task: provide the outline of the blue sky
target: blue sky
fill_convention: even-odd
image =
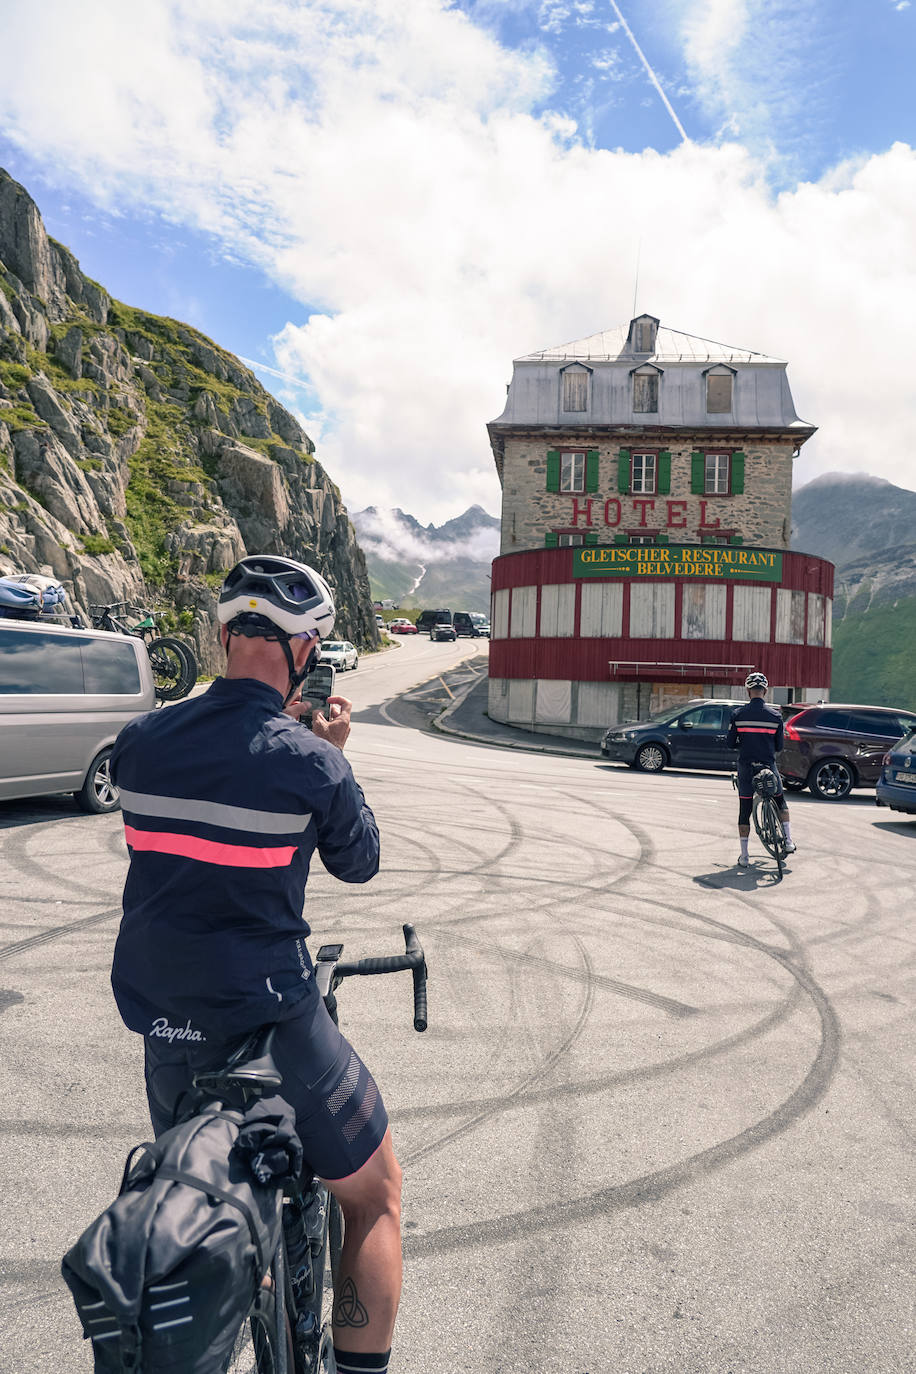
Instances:
[[[909,403],[885,359],[909,350],[916,291],[914,256],[916,4],[886,0],[469,0],[450,6],[435,0],[256,0],[153,0],[141,9],[105,0],[39,0],[42,24],[12,0],[0,0],[0,20],[16,60],[0,89],[0,163],[34,195],[49,228],[116,297],[188,321],[262,369],[260,380],[300,415],[350,506],[396,505],[437,523],[476,501],[495,513],[500,501],[484,425],[499,413],[513,357],[628,320],[639,258],[639,305],[673,327],[787,358],[798,412],[821,428],[798,462],[799,481],[832,470],[868,470],[913,488]]]

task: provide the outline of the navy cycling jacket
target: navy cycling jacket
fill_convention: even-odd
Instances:
[[[342,752],[283,713],[281,693],[259,680],[217,678],[203,695],[132,720],[117,737],[111,760],[112,776],[120,791],[130,865],[123,896],[124,913],[114,955],[112,985],[121,1016],[131,1030],[175,1042],[232,1036],[285,1017],[311,990],[311,963],[304,939],[310,931],[302,916],[305,884],[315,849],[329,873],[346,882],[365,883],[378,871],[379,839],[375,820]]]
[[[783,719],[779,710],[767,704],[764,698],[757,697],[732,712],[727,737],[727,746],[731,749],[738,749],[740,763],[758,762],[773,767],[775,756],[783,747]]]

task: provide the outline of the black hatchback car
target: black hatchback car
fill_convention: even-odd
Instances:
[[[874,786],[880,775],[884,756],[900,738],[916,728],[916,715],[908,711],[872,706],[846,705],[830,702],[807,706],[786,721],[784,747],[776,760],[787,786],[807,786],[814,796],[827,800],[839,800],[847,797],[853,788]]]
[[[658,714],[648,720],[625,722],[608,730],[602,739],[601,752],[606,759],[623,762],[644,772],[658,772],[670,765],[678,767],[727,770],[733,768],[738,752],[726,748],[726,738],[731,712],[747,701],[717,700],[698,698]]]

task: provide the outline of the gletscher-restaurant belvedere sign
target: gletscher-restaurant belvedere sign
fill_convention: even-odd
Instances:
[[[573,576],[581,577],[636,576],[780,581],[782,577],[782,552],[722,546],[691,546],[637,546],[581,547],[573,549]]]

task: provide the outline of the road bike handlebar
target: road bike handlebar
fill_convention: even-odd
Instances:
[[[346,976],[365,976],[411,970],[413,977],[414,1001],[414,1027],[419,1033],[427,1029],[427,971],[424,952],[413,927],[406,923],[402,926],[406,949],[405,955],[369,957],[353,962],[337,962],[333,976],[335,984]]]

